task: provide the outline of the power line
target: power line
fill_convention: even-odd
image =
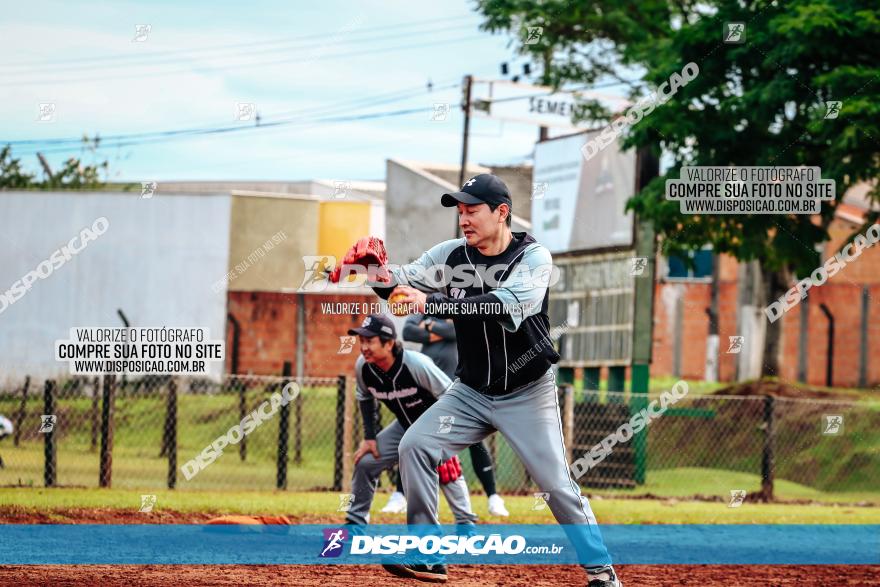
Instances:
[[[134,77],[143,78],[169,75],[176,73],[190,73],[193,68],[189,67],[180,69],[148,73],[133,73],[118,75],[80,78],[41,80],[11,80],[0,83],[0,87],[4,86],[39,85],[67,83],[79,83],[130,78]],[[483,38],[478,36],[476,37],[462,37],[438,40],[433,42],[402,45],[380,48],[373,50],[358,49],[353,51],[316,56],[306,61],[307,62],[344,57],[359,57],[367,55],[412,49],[417,49],[432,46],[456,43],[471,42]],[[298,56],[270,61],[263,61],[252,63],[233,64],[223,67],[211,68],[220,71],[244,68],[256,68],[302,60],[302,56]]]
[[[309,127],[344,122],[353,122],[365,120],[403,116],[421,112],[425,113],[430,111],[431,107],[419,107],[407,109],[356,115],[331,117],[312,120],[303,120],[295,119],[270,122],[256,126],[242,126],[220,127],[188,135],[161,136],[143,140],[135,140],[110,143],[97,148],[115,148],[164,142],[179,139],[210,135],[223,135],[233,133],[268,129],[299,124]],[[71,146],[58,148],[40,149],[40,153],[60,153],[78,150],[80,147]],[[25,154],[31,154],[37,151],[33,151]]]
[[[304,49],[314,48],[316,44],[312,40],[274,48],[266,48],[242,52],[232,51],[228,48],[220,49],[210,55],[193,57],[179,56],[155,59],[150,55],[130,56],[134,61],[126,61],[119,63],[104,64],[100,63],[73,65],[55,64],[36,69],[30,68],[26,71],[0,72],[9,75],[26,75],[50,73],[57,71],[63,73],[82,71],[103,71],[122,68],[143,67],[155,67],[165,65],[180,65],[181,60],[188,59],[203,59],[207,61],[232,58],[238,59],[267,54],[280,53]],[[347,45],[353,43],[366,43],[446,32],[461,29],[461,25],[451,25],[430,30],[410,30],[394,35],[383,34],[375,37],[350,39],[348,37],[358,31],[345,32],[346,39],[335,40],[332,45]],[[192,67],[204,66],[204,63],[192,63]],[[361,34],[373,31],[360,31]]]
[[[208,52],[288,43],[298,40],[302,40],[326,38],[330,33],[324,32],[265,41],[259,41],[235,44],[224,44],[190,49],[157,51],[152,52],[147,55],[109,55],[63,59],[37,60],[14,63],[0,63],[0,68],[11,67],[28,67],[51,66],[69,63],[100,62],[169,55],[180,55],[181,52],[185,53]],[[377,27],[370,27],[345,33],[349,35],[356,35],[406,27],[410,28],[453,20],[460,22],[470,14],[440,18],[398,23]]]
[[[323,106],[276,113],[269,116],[279,117],[283,115],[296,114],[291,120],[298,119],[304,115],[327,115],[354,108],[361,108],[391,103],[416,97],[425,93],[424,87],[415,92],[408,88],[365,97],[361,97],[354,100],[347,100]],[[219,128],[227,127],[202,127],[110,135],[100,137],[100,142],[117,141],[135,139],[146,139],[165,136],[188,135],[194,135],[203,134]],[[0,144],[8,144],[13,146],[26,145],[58,145],[67,144],[76,145],[79,149],[83,144],[83,137],[68,137],[64,138],[28,139],[0,141]],[[433,89],[439,91],[458,87],[458,83],[441,86]],[[229,127],[244,130],[254,127],[241,125],[236,125]],[[258,128],[270,126],[270,122],[262,123]]]
[[[404,89],[315,108],[308,108],[291,111],[295,116],[262,122],[258,125],[233,125],[121,134],[100,137],[100,141],[96,149],[139,145],[212,135],[221,135],[258,130],[266,130],[296,124],[315,126],[322,124],[400,116],[429,110],[428,106],[388,112],[368,113],[345,116],[333,116],[333,114],[354,108],[362,108],[391,103],[419,96],[425,93],[425,88],[415,92]],[[47,145],[59,145],[59,148],[39,149],[44,153],[54,153],[75,151],[84,148],[83,138],[67,137],[69,138],[29,139],[0,141],[0,144],[9,144],[14,146]],[[434,88],[437,92],[458,87],[457,83]],[[603,84],[589,89],[585,86],[562,91],[580,91],[613,84]],[[530,96],[517,96],[508,98],[495,100],[499,102],[526,98]],[[531,95],[531,97],[553,94],[552,90],[544,93]],[[324,118],[310,119],[305,116],[324,116]]]

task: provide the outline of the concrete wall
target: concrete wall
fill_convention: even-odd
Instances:
[[[457,219],[454,209],[441,207],[440,202],[441,195],[449,190],[457,190],[456,186],[404,162],[387,160],[386,223],[386,245],[391,263],[402,264],[411,261],[435,244],[455,237],[455,230]]]
[[[140,199],[140,194],[100,192],[0,192],[0,293],[4,291],[101,216],[109,220],[107,231],[45,278],[36,280],[29,291],[0,313],[0,380],[17,380],[28,374],[36,379],[67,374],[67,365],[54,360],[54,341],[67,338],[71,327],[123,326],[116,309],[122,308],[134,327],[207,327],[212,339],[224,339],[226,304],[225,295],[212,292],[211,285],[225,274],[228,265],[230,196],[223,194],[189,195],[160,194],[148,199]],[[212,373],[221,374],[224,365],[210,362]]]
[[[336,182],[332,180],[270,181],[158,181],[158,193],[221,193],[237,191],[262,192],[266,193],[295,195],[300,194],[306,194],[330,197],[335,193]],[[347,181],[350,187],[345,198],[352,200],[373,200],[381,202],[384,198],[385,182],[369,181],[345,180],[340,177],[340,181]]]
[[[513,204],[513,211],[515,215],[527,221],[531,221],[531,199],[533,186],[532,171],[532,166],[496,166],[492,167],[492,173],[498,176],[508,186]]]
[[[229,236],[230,249],[228,291],[278,291],[297,288],[302,282],[305,270],[302,260],[302,255],[316,255],[320,224],[319,219],[320,202],[316,200],[276,197],[234,196],[232,200]],[[247,260],[280,230],[287,236],[252,264]]]

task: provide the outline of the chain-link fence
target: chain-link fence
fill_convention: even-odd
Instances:
[[[0,486],[106,486],[144,489],[166,487],[211,490],[251,490],[285,488],[289,490],[344,490],[350,483],[353,453],[363,435],[351,377],[309,378],[237,376],[216,380],[154,376],[135,379],[96,377],[27,383],[0,390],[0,414],[12,421],[14,432],[0,441]],[[658,395],[582,392],[563,385],[559,392],[562,420],[570,463],[583,458],[578,480],[586,491],[666,496],[725,495],[730,491],[762,492],[766,497],[859,501],[865,495],[877,495],[880,478],[880,410],[875,403],[749,396],[689,395],[662,404]],[[530,494],[539,490],[505,439],[496,433],[486,440],[494,460],[498,491],[504,494]],[[469,451],[459,454],[473,492],[483,491],[470,464]],[[285,400],[285,385],[296,382],[299,392]],[[382,408],[380,418],[388,424],[393,416]],[[382,476],[382,484],[389,488],[390,477]]]
[[[0,485],[99,486],[140,488],[179,487],[183,488],[241,490],[283,488],[301,490],[340,487],[342,476],[342,428],[337,426],[339,408],[346,395],[346,378],[302,378],[239,376],[216,380],[150,376],[132,379],[106,377],[74,378],[61,381],[29,382],[14,390],[5,389],[0,395],[0,413],[13,422],[14,433],[0,442],[4,466],[0,471]],[[300,390],[285,402],[284,388],[292,381]]]
[[[720,496],[738,490],[768,498],[848,500],[847,493],[856,502],[869,493],[880,499],[880,411],[876,403],[762,396],[688,395],[678,399],[669,395],[665,403],[657,396],[608,392],[602,393],[571,393],[571,461],[591,452],[601,458],[593,459],[580,481],[586,488],[624,489],[661,496]],[[605,441],[613,447],[608,455],[594,448]]]

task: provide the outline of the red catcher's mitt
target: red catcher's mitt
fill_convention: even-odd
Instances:
[[[440,479],[440,483],[444,485],[457,480],[461,476],[462,470],[460,462],[457,456],[453,456],[452,458],[440,465],[437,469]]]
[[[391,279],[390,272],[386,269],[387,259],[387,254],[382,240],[376,237],[362,237],[348,251],[342,261],[330,274],[329,278],[332,283],[338,283],[343,268],[347,266],[362,266],[368,269],[368,275],[371,279],[374,275],[369,270],[370,265],[379,267],[374,270],[376,280],[383,283],[389,283]]]

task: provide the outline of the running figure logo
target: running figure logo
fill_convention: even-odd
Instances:
[[[340,494],[339,497],[340,504],[337,511],[344,512],[348,512],[353,504],[354,494],[349,493],[347,494]]]
[[[53,432],[54,427],[57,421],[57,415],[40,415],[41,423],[38,433],[49,433]]]
[[[141,199],[148,199],[152,197],[155,193],[157,189],[157,182],[153,181],[146,182],[141,182],[142,186]]]
[[[825,119],[836,119],[840,113],[840,109],[842,105],[842,101],[826,101],[826,113],[824,116]]]
[[[745,42],[745,24],[741,22],[730,22],[725,24],[725,34],[723,42],[728,44],[741,43]]]
[[[730,490],[730,501],[727,507],[733,508],[737,508],[741,506],[744,501],[746,497],[746,490]]]
[[[350,354],[352,351],[358,339],[354,336],[347,336],[340,336],[340,347],[336,354]]]
[[[729,347],[727,351],[728,354],[739,354],[741,351],[743,346],[744,338],[743,336],[729,336]]]
[[[440,425],[436,433],[442,434],[446,434],[451,432],[454,421],[454,416],[438,416]]]
[[[823,415],[824,423],[822,435],[838,435],[842,431],[843,425],[843,416],[839,415]]]
[[[302,256],[305,269],[303,280],[298,291],[324,291],[329,283],[329,275],[335,267],[336,263],[336,258],[331,256]]]
[[[141,505],[138,512],[144,513],[148,513],[152,512],[155,505],[157,501],[156,495],[141,495]]]
[[[531,509],[534,511],[539,511],[545,509],[550,499],[550,494],[547,492],[538,492],[534,493],[535,500]]]
[[[631,266],[630,275],[635,276],[639,276],[643,274],[645,269],[647,266],[647,257],[634,257],[630,259],[631,261]]]
[[[528,45],[532,45],[539,42],[543,34],[543,27],[539,27],[527,27],[526,31],[526,35],[524,43]]]
[[[324,558],[339,557],[343,551],[343,543],[348,537],[348,531],[345,529],[323,529],[324,541],[324,547],[319,557]]]

